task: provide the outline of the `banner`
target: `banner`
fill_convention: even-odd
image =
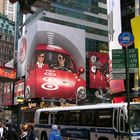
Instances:
[[[57,24],[41,21],[38,20],[32,24],[30,28],[28,26],[28,32],[23,36],[19,39],[18,46],[19,51],[18,52],[18,77],[26,75],[26,85],[25,94],[26,98],[51,98],[62,99],[60,98],[69,99],[78,98],[82,99],[86,97],[86,80],[84,71],[85,69],[85,31],[80,29],[75,28]]]
[[[13,82],[5,82],[4,84],[4,88],[3,99],[3,103],[2,101],[3,106],[8,106],[12,105],[13,95]]]
[[[21,79],[17,79],[15,82],[14,87],[14,105],[16,105],[22,102],[25,98],[24,99],[25,95],[24,97],[25,87],[25,79],[24,78],[19,78]]]

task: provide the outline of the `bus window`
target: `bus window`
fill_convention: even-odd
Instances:
[[[130,118],[131,124],[130,122],[131,126],[130,126],[133,132],[139,132],[140,130],[140,119],[139,118],[140,114],[140,110],[131,110],[130,113]]]
[[[117,130],[118,128],[118,124],[117,126],[118,122],[118,109],[114,109],[114,114],[113,112],[114,116],[114,120],[113,125]]]
[[[69,116],[69,124],[74,125],[79,125],[80,123],[79,124],[80,120],[80,111],[78,110],[74,111],[70,111],[69,114],[70,118]]]
[[[44,112],[46,111],[42,112],[41,111],[40,116],[39,123],[42,124],[48,124],[49,112]]]
[[[120,131],[125,131],[125,117],[124,110],[122,109],[120,109],[120,116],[119,114],[120,119],[118,120],[120,120],[119,125],[120,123]]]
[[[99,127],[97,126],[102,127],[111,127],[112,125],[112,121],[113,109],[99,109],[101,110],[96,110],[95,113],[95,119],[97,123],[96,126]]]
[[[61,125],[65,125],[69,124],[69,112],[67,111],[61,111],[57,113],[56,112],[56,116],[55,123]]]
[[[86,126],[95,126],[95,122],[96,123],[94,119],[94,110],[83,110],[81,113],[80,121],[81,119],[80,123],[81,125]]]

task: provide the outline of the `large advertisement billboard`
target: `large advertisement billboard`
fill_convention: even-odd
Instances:
[[[84,71],[85,65],[85,31],[78,29],[70,27],[42,21],[37,21],[33,23],[31,27],[28,27],[26,34],[19,40],[18,64],[18,74],[17,72],[18,77],[26,75],[26,87],[25,94],[26,98],[35,98],[39,97],[48,98],[58,98],[58,99],[62,98],[69,99],[78,97],[79,98],[85,98],[86,93],[85,84],[85,75]]]
[[[140,32],[139,24],[140,22],[140,16],[137,16],[131,20],[131,24],[132,30],[134,37],[134,44],[135,48],[136,48],[139,50],[137,51],[140,52],[140,38],[139,40]],[[140,77],[139,79],[140,72],[140,68],[138,72],[139,73],[135,73],[135,79],[134,84],[135,90],[138,90],[140,85],[140,79],[139,81]],[[139,53],[138,54],[138,61],[140,67],[140,53]]]

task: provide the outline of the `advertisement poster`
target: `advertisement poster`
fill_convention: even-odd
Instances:
[[[108,65],[109,61],[109,56],[110,55],[101,53],[95,52],[90,52],[89,55],[89,61],[90,73],[89,71],[90,77],[90,88],[98,89],[100,88],[105,89],[109,87],[108,79],[109,69]]]
[[[26,75],[26,85],[25,94],[26,98],[36,98],[40,97],[47,98],[55,98],[59,99],[63,98],[65,99],[82,98],[82,99],[86,97],[86,89],[85,72],[84,74],[85,68],[85,32],[86,31],[66,26],[56,24],[42,21],[35,21],[30,28],[28,26],[27,32],[19,41],[18,64],[18,77]]]
[[[4,83],[4,87],[3,100],[3,106],[8,106],[12,105],[13,93],[13,82],[6,82]]]
[[[135,18],[131,19],[131,25],[132,31],[134,38],[134,44],[135,48],[136,48],[139,50],[137,51],[140,52],[140,38],[139,40],[140,32],[139,24],[140,22],[140,16],[136,16]],[[138,72],[139,73],[135,73],[134,82],[134,87],[137,91],[140,86],[140,77],[139,79],[140,72],[140,68]],[[138,62],[139,64],[138,65],[140,66],[140,53],[139,52],[138,54]]]
[[[16,80],[14,86],[14,105],[20,104],[18,103],[23,100],[24,100],[25,95],[24,97],[25,85],[25,79],[23,78]]]

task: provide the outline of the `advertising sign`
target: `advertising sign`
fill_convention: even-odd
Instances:
[[[109,61],[109,56],[108,54],[104,54],[96,52],[92,52],[89,54],[89,58],[90,74],[90,88],[94,88],[96,89],[101,88],[105,89],[105,88],[109,87],[108,79],[107,77],[109,73],[109,69],[108,65]]]
[[[55,98],[59,99],[62,98],[69,99],[78,97],[82,98],[85,97],[86,91],[86,85],[84,69],[85,69],[85,32],[82,30],[69,27],[41,21],[34,22],[30,28],[29,27],[27,32],[19,41],[18,65],[18,76],[22,76],[26,75],[26,87],[25,94],[26,98]]]
[[[11,80],[9,79],[14,80],[16,77],[16,70],[12,68],[0,66],[0,77],[2,77],[1,81],[2,79],[2,81]]]
[[[135,40],[134,41],[134,47],[138,49],[138,52],[140,52],[140,46],[139,48],[140,44],[140,38],[139,40],[140,32],[139,24],[140,22],[140,16],[136,16],[135,18],[131,19],[131,26],[132,32],[134,36]],[[138,69],[138,73],[135,73],[134,87],[136,88],[140,87],[140,81],[138,77],[139,77],[140,73],[140,69]],[[138,66],[140,66],[140,53],[138,53]]]
[[[5,82],[4,84],[4,88],[3,99],[3,103],[2,101],[3,106],[8,106],[12,105],[13,93],[13,82]]]
[[[24,100],[25,84],[25,79],[23,78],[19,78],[21,79],[17,79],[15,82],[14,87],[14,105],[15,105],[19,104],[18,99]]]

